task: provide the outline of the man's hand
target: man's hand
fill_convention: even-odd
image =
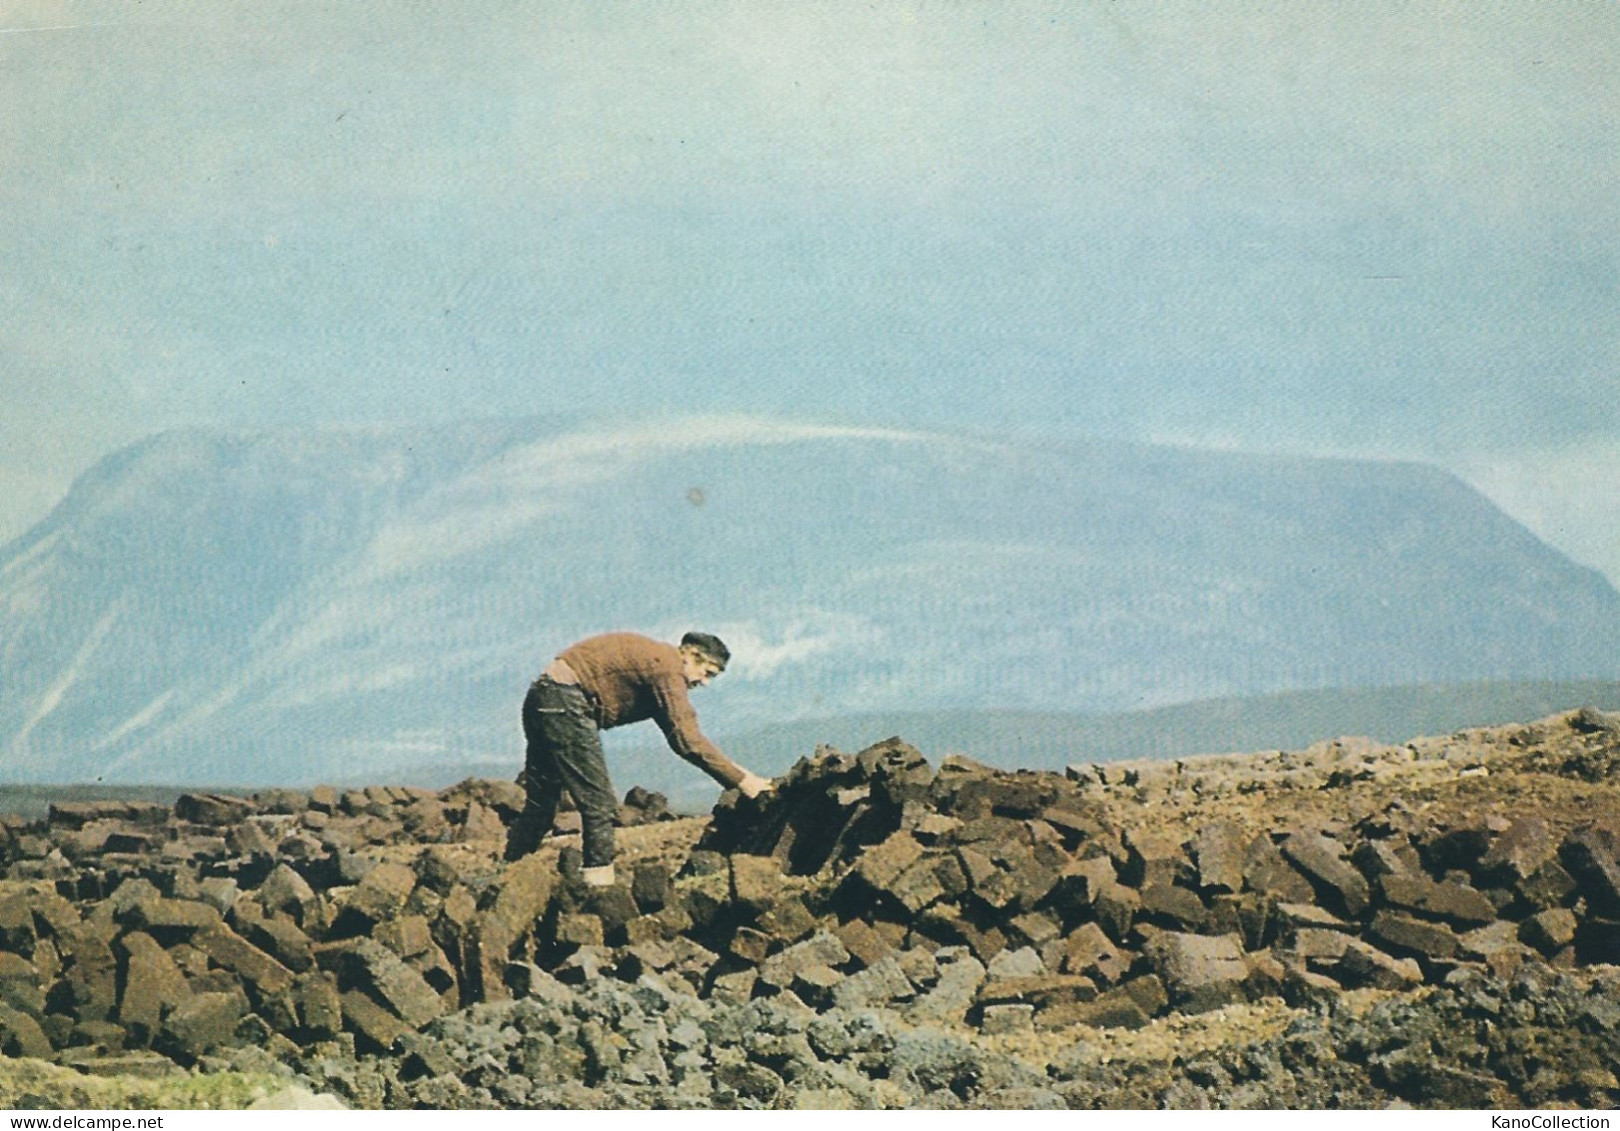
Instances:
[[[761,777],[751,772],[745,772],[737,787],[744,796],[752,799],[773,788],[773,782],[769,779]]]

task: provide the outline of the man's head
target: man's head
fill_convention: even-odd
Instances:
[[[703,632],[688,632],[682,638],[680,648],[683,675],[689,687],[702,686],[724,670],[730,656],[729,648],[717,637]]]

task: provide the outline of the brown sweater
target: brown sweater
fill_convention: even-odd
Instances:
[[[598,725],[605,729],[649,719],[655,719],[673,751],[728,788],[738,785],[745,773],[702,734],[688,696],[679,648],[633,633],[612,633],[592,637],[571,646],[559,655],[577,677],[580,685],[598,700]]]

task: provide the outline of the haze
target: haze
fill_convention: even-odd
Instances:
[[[0,18],[0,541],[22,534],[96,458],[151,432],[192,423],[246,429],[565,413],[632,420],[726,411],[861,427],[973,428],[1427,460],[1458,472],[1560,550],[1620,581],[1617,285],[1620,7],[1604,4],[1257,5],[1069,4],[57,3],[10,0]]]

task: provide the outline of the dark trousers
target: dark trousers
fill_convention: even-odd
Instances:
[[[531,686],[522,707],[522,722],[527,744],[525,776],[526,806],[509,834],[506,855],[509,860],[533,851],[552,828],[561,794],[565,788],[579,809],[582,817],[584,867],[597,867],[611,863],[614,856],[614,823],[618,807],[606,766],[592,701],[581,688],[541,678]]]

